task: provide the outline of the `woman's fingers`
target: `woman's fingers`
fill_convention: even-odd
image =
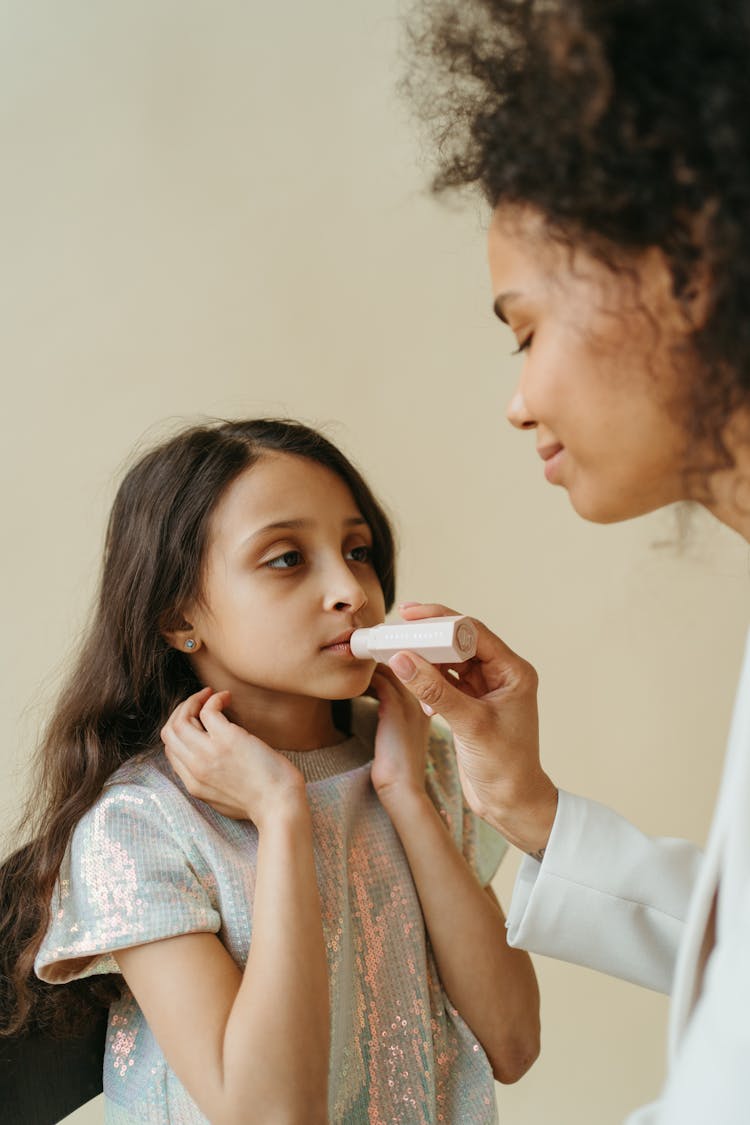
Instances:
[[[409,652],[402,652],[391,658],[389,665],[392,671],[409,692],[419,701],[424,712],[429,715],[437,713],[444,717],[453,729],[457,732],[473,719],[474,713],[471,709],[477,705],[472,698],[464,693],[447,678],[440,667],[429,663],[416,654]]]
[[[477,646],[476,655],[462,667],[458,665],[460,676],[474,695],[481,695],[504,686],[510,669],[521,660],[516,653],[481,621],[472,617],[471,620],[477,629]],[[408,621],[425,619],[424,618],[459,615],[456,611],[438,603],[404,603],[398,607],[402,617]]]

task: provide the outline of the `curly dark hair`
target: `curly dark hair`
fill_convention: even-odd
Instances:
[[[476,185],[493,208],[504,203],[529,205],[545,216],[550,234],[571,246],[580,246],[614,268],[651,246],[661,248],[671,271],[675,296],[687,305],[698,273],[709,287],[707,320],[691,334],[685,403],[686,421],[696,444],[711,451],[698,472],[732,463],[721,434],[731,414],[750,399],[750,3],[734,0],[421,0],[410,19],[411,42],[407,88],[436,143],[438,166],[432,186],[437,191]]]

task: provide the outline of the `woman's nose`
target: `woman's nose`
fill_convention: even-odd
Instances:
[[[513,426],[519,429],[531,429],[536,428],[537,422],[530,413],[527,407],[520,388],[515,393],[508,406],[506,413],[506,417]]]

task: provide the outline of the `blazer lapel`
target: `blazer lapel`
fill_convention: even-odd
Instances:
[[[750,758],[750,637],[746,649],[734,710],[722,779],[705,855],[692,897],[676,965],[669,1022],[669,1057],[673,1059],[700,992],[704,965],[701,955],[703,942],[715,895],[720,888],[720,880],[726,875],[725,859],[735,805],[744,803],[750,796],[747,777]],[[721,935],[723,906],[732,895],[720,896],[716,918],[717,938]]]

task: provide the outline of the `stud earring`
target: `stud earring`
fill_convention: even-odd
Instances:
[[[196,642],[193,638],[186,640],[185,644],[185,648],[189,650],[194,650],[196,646]]]

